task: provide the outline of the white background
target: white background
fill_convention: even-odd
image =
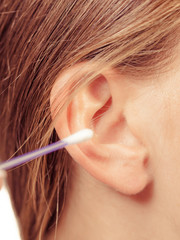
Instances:
[[[3,187],[0,192],[0,240],[20,240],[19,232],[15,218],[10,200],[7,189],[4,187]]]

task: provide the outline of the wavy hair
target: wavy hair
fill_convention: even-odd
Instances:
[[[68,83],[63,90],[59,93],[62,98],[62,103],[58,110],[58,115],[70,101],[78,89],[92,80],[94,76],[105,68],[111,67],[126,74],[141,75],[147,75],[165,69],[172,57],[179,38],[178,34],[180,22],[180,0],[174,0],[60,0],[2,0],[0,7],[0,94],[1,158],[5,160],[13,156],[25,153],[58,140],[57,135],[53,127],[50,111],[49,98],[53,84],[61,72],[75,64],[85,61],[95,62],[96,69],[77,82]],[[8,172],[8,182],[11,196],[21,227],[23,240],[43,239],[50,228],[55,225],[63,210],[71,167],[72,160],[66,150],[62,150],[43,157]]]

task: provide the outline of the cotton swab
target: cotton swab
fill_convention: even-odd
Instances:
[[[92,138],[93,134],[93,131],[90,129],[84,129],[71,135],[57,142],[51,144],[47,146],[22,155],[11,159],[4,162],[0,164],[0,170],[7,170],[20,165],[28,162],[41,156],[45,155],[63,148],[66,146],[80,143],[89,139]]]

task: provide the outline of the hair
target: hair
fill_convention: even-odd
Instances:
[[[64,70],[78,63],[88,61],[96,63],[96,69],[77,81],[71,81],[63,88],[59,94],[62,98],[62,102],[58,109],[58,115],[67,106],[78,89],[94,79],[96,72],[100,73],[105,68],[110,67],[127,74],[140,75],[148,75],[165,68],[171,60],[178,41],[178,32],[180,21],[180,0],[174,0],[75,0],[2,0],[0,7],[0,106],[1,114],[0,118],[1,126],[1,156],[3,160],[22,154],[57,141],[58,137],[53,127],[50,110],[50,103],[49,99],[52,87],[59,74]],[[72,160],[66,150],[61,150],[38,159],[8,172],[8,182],[11,196],[21,227],[23,239],[27,240],[42,239],[51,227],[55,225],[62,212],[68,186]]]

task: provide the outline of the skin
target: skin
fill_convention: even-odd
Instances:
[[[3,180],[5,176],[5,172],[0,171],[0,191],[3,185]]]
[[[1,178],[0,180],[0,189],[1,189],[3,184],[3,180]]]
[[[85,170],[81,163],[76,158],[74,163],[65,205],[63,213],[57,226],[56,232],[53,230],[47,237],[48,240],[54,239],[54,233],[58,239],[69,240],[90,240],[94,239],[103,240],[117,240],[121,239],[136,240],[142,239],[145,240],[179,240],[180,236],[180,189],[179,185],[180,173],[180,149],[179,145],[180,131],[180,59],[180,49],[179,47],[174,59],[168,67],[166,71],[157,73],[149,77],[145,77],[133,78],[129,76],[114,75],[114,79],[124,78],[120,85],[118,81],[112,86],[120,92],[126,93],[124,108],[124,113],[133,131],[146,148],[148,155],[148,166],[146,170],[151,172],[151,180],[142,191],[136,194],[126,194],[116,190],[98,177],[95,172],[94,176],[88,172],[88,168]]]

